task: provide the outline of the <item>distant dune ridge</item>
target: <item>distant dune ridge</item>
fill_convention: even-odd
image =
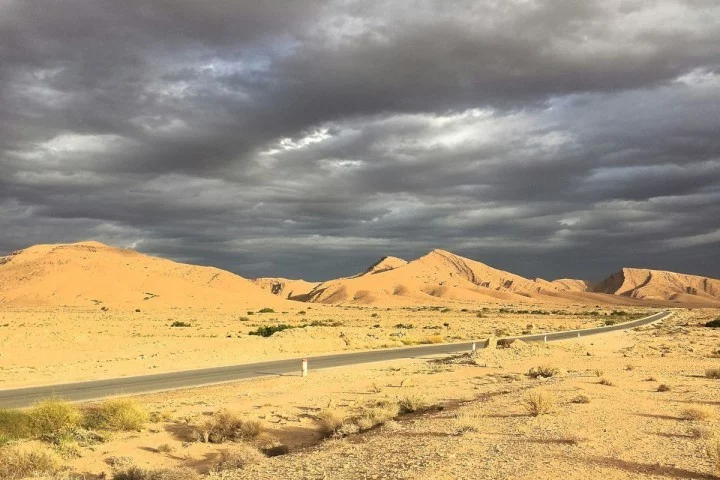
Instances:
[[[395,305],[500,302],[529,303],[606,303],[627,305],[650,302],[669,305],[676,304],[720,306],[720,280],[691,275],[645,269],[625,268],[596,285],[584,280],[564,279],[549,281],[540,278],[532,280],[438,249],[410,262],[396,257],[383,257],[363,272],[350,277],[318,282],[280,278],[259,278],[251,280],[217,268],[188,265],[90,241],[71,244],[37,245],[0,258],[0,305],[21,306],[62,306],[121,305],[147,309],[181,307],[224,308],[287,305],[290,300],[329,304]]]
[[[0,304],[27,306],[116,306],[120,305],[146,309],[176,307],[233,307],[245,305],[278,305],[282,300],[242,277],[217,268],[183,264],[129,250],[111,247],[98,242],[81,242],[72,244],[37,245],[0,258]]]

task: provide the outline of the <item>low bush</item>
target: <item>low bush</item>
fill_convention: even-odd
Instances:
[[[555,403],[555,398],[551,393],[541,390],[536,390],[528,393],[523,400],[523,406],[528,413],[533,416],[537,416],[550,413],[554,409]]]
[[[549,378],[558,375],[560,371],[558,368],[552,366],[544,365],[545,366],[532,367],[529,371],[527,375],[531,378]]]
[[[581,394],[580,394],[570,399],[571,403],[582,404],[586,404],[590,403],[590,399],[587,395]]]
[[[427,406],[427,402],[425,398],[421,396],[417,395],[407,395],[398,400],[398,405],[400,413],[405,413],[403,414],[411,413],[425,409]]]
[[[719,318],[712,320],[704,324],[705,327],[714,328],[720,328],[720,316]]]
[[[195,436],[198,441],[209,443],[223,443],[227,441],[239,441],[257,437],[263,431],[262,424],[256,420],[248,420],[242,419],[234,414],[225,410],[221,410],[212,415],[201,424],[195,427]]]
[[[59,442],[72,436],[73,433],[80,425],[82,418],[80,411],[75,405],[55,399],[48,399],[35,404],[27,413],[33,435],[47,441]]]
[[[715,417],[715,412],[711,408],[704,406],[693,406],[685,409],[681,412],[680,417],[685,420],[704,421],[710,420]]]
[[[29,437],[32,435],[32,431],[29,417],[25,412],[17,410],[10,410],[0,409],[0,446],[5,443],[11,441]]]
[[[295,327],[290,325],[284,324],[277,324],[279,325],[261,326],[255,330],[249,332],[249,335],[253,335],[257,336],[268,337],[272,336],[274,333],[285,330],[295,328]]]
[[[83,412],[83,427],[90,429],[96,429],[114,431],[137,431],[142,429],[149,417],[147,412],[135,401],[128,399],[112,399],[85,408]]]
[[[240,444],[230,449],[221,452],[218,460],[212,468],[212,471],[216,473],[227,471],[232,471],[245,468],[250,465],[261,463],[266,458],[259,450],[252,446],[247,444]]]
[[[662,384],[659,384],[656,390],[659,392],[666,392],[671,391],[672,387],[669,384],[665,383],[660,383]]]
[[[189,323],[181,321],[175,321],[169,326],[177,328],[191,327],[192,325]]]
[[[0,479],[9,480],[23,479],[32,476],[53,475],[61,470],[59,461],[56,455],[52,451],[37,448],[3,447],[0,450]]]
[[[266,307],[259,310],[258,309],[258,313],[275,313],[274,309],[267,307]]]
[[[159,469],[154,470],[141,468],[136,466],[129,466],[115,471],[112,478],[114,480],[200,480],[201,476],[194,470],[187,468]]]
[[[603,377],[603,378],[600,379],[599,384],[606,386],[614,386],[615,384],[611,379]]]
[[[711,369],[706,369],[705,373],[705,377],[707,378],[714,379],[720,379],[720,368],[709,368]]]
[[[427,337],[419,343],[426,344],[439,344],[444,343],[445,339],[442,335],[433,335]]]

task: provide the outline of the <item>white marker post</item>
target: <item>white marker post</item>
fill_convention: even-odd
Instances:
[[[305,357],[301,362],[301,375],[302,377],[306,377],[308,373],[308,361]]]
[[[476,351],[476,344],[474,341],[472,344],[472,352],[475,353]]]
[[[546,345],[547,341],[547,335],[545,335],[544,338],[544,342]]]

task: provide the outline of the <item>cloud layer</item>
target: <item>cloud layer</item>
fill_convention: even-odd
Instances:
[[[528,276],[598,278],[626,264],[718,276],[720,259],[720,5],[711,1],[605,1],[411,2],[353,1],[233,2],[224,0],[159,2],[0,1],[0,253],[33,244],[93,238],[181,260],[216,265],[247,276],[274,275],[320,279],[355,273],[383,254],[414,257],[437,246]]]

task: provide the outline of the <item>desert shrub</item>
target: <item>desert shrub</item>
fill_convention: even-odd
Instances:
[[[427,402],[425,398],[421,396],[417,395],[406,395],[398,400],[398,405],[400,413],[406,414],[411,413],[425,409],[427,406]]]
[[[318,413],[316,421],[317,421],[321,433],[326,436],[334,436],[343,426],[347,420],[347,415],[343,412],[327,408],[322,410]]]
[[[400,329],[413,329],[414,327],[414,325],[412,324],[408,324],[400,323],[395,325],[395,328]]]
[[[284,324],[279,324],[274,326],[260,326],[255,330],[249,332],[249,335],[253,335],[265,337],[271,337],[274,333],[285,330],[295,328],[295,327],[290,325]]]
[[[258,309],[258,313],[275,313],[274,309],[267,307],[266,307],[259,310]]]
[[[571,399],[570,401],[573,403],[580,404],[586,404],[590,403],[591,400],[588,396],[583,394],[579,394]]]
[[[7,442],[29,437],[32,435],[30,420],[29,416],[25,412],[18,410],[0,409],[0,445]]]
[[[720,328],[720,316],[719,318],[712,320],[704,324],[705,327],[714,328]]]
[[[533,367],[528,371],[528,376],[532,378],[549,378],[559,374],[560,370],[558,368],[551,366],[545,365],[543,366]]]
[[[141,430],[149,418],[147,412],[135,401],[128,399],[111,399],[103,402],[99,404],[90,406],[84,409],[83,424],[86,428],[114,431],[133,431]]]
[[[701,439],[705,439],[705,440],[713,438],[716,433],[709,427],[701,425],[696,425],[689,428],[689,434],[694,438]]]
[[[175,321],[169,326],[177,328],[191,327],[192,326],[190,323],[182,321]]]
[[[159,453],[172,453],[175,449],[170,444],[166,443],[159,445],[155,450]]]
[[[709,368],[711,369],[706,369],[705,373],[705,377],[707,378],[716,379],[720,379],[720,368]]]
[[[200,475],[194,470],[187,468],[159,469],[155,470],[146,469],[135,466],[130,466],[115,471],[112,478],[114,480],[200,480]]]
[[[600,369],[596,369],[592,372],[598,377],[602,377],[604,374],[604,370]]]
[[[79,427],[82,417],[80,411],[76,406],[69,403],[54,399],[48,399],[35,404],[27,413],[33,434],[45,440],[50,441],[58,442],[62,439],[71,436],[75,429]]]
[[[225,410],[220,410],[212,415],[201,424],[195,427],[195,436],[198,441],[209,443],[222,443],[228,441],[237,441],[257,437],[263,430],[260,422],[255,420],[245,420],[240,418],[234,414]]]
[[[43,449],[22,449],[18,447],[2,447],[0,450],[0,479],[7,480],[13,480],[27,478],[31,476],[48,475],[53,475],[60,471],[60,464],[58,458],[51,451]]]
[[[610,326],[614,325],[618,323],[616,320],[612,319],[607,319],[605,320],[604,321],[604,325],[609,326]]]
[[[606,386],[614,386],[615,384],[611,379],[604,377],[600,379],[599,384]]]
[[[260,463],[266,458],[259,450],[252,446],[247,444],[239,444],[233,448],[221,452],[218,460],[212,468],[212,472],[222,472],[242,469],[250,465]]]
[[[426,337],[424,340],[421,341],[422,344],[439,344],[444,343],[445,339],[442,335],[434,335]]]
[[[528,393],[523,399],[523,406],[528,413],[533,416],[537,416],[549,413],[553,410],[555,403],[555,397],[551,393],[541,390],[536,390]]]
[[[660,383],[662,384],[659,384],[656,390],[659,392],[666,392],[671,391],[672,387],[669,384],[665,383]]]
[[[715,415],[714,411],[711,408],[703,406],[693,406],[685,409],[681,412],[680,417],[685,420],[705,421],[712,419]]]

